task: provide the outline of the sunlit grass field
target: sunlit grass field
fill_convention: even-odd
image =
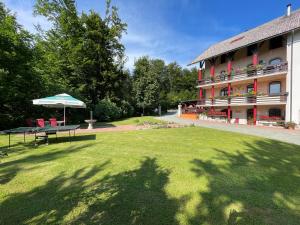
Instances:
[[[300,220],[300,146],[280,142],[261,138],[214,130],[194,127],[172,129],[157,129],[137,131],[90,134],[78,134],[71,142],[60,134],[58,140],[50,140],[51,145],[35,147],[30,142],[31,137],[27,138],[28,142],[23,145],[22,136],[12,136],[12,148],[8,150],[8,156],[0,159],[0,224],[94,224],[117,225],[177,225],[215,224],[219,225],[234,224],[252,224],[261,225],[268,224],[297,225]],[[7,145],[7,136],[0,136],[0,147]]]
[[[110,127],[126,125],[142,125],[146,123],[157,124],[164,124],[168,122],[156,119],[154,116],[144,116],[142,117],[132,117],[118,120],[110,122],[97,122],[95,123],[95,127]],[[87,127],[87,124],[82,124],[82,127]]]

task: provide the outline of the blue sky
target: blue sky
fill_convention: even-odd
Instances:
[[[249,1],[231,0],[224,1],[218,0],[112,0],[112,4],[118,6],[121,19],[128,24],[128,31],[122,40],[126,48],[126,54],[128,57],[127,67],[132,68],[135,59],[143,55],[147,55],[153,58],[159,58],[163,59],[168,63],[176,60],[180,65],[185,66],[210,45],[244,31],[252,28],[284,14],[286,10],[286,5],[291,2],[293,10],[300,8],[300,0],[289,1],[283,0],[253,0]],[[16,12],[18,20],[22,25],[32,32],[34,32],[34,24],[38,23],[45,28],[50,27],[45,19],[40,17],[33,17],[32,10],[35,0],[1,0],[14,12]],[[105,0],[77,0],[78,11],[86,11],[93,9],[103,15],[105,7]]]

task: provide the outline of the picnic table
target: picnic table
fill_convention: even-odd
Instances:
[[[35,145],[37,144],[36,142],[38,138],[42,137],[46,140],[46,144],[49,144],[48,135],[51,134],[55,134],[59,132],[64,132],[68,131],[69,135],[69,140],[71,143],[71,131],[73,131],[74,132],[73,136],[75,136],[75,132],[80,126],[81,125],[68,125],[64,126],[60,126],[52,127],[48,126],[44,127],[20,127],[2,131],[1,130],[0,134],[7,134],[9,137],[9,142],[8,146],[10,149],[11,143],[11,134],[23,134],[23,140],[25,143],[26,139],[26,134],[34,134],[35,136]],[[45,133],[45,135],[37,135],[41,133]]]

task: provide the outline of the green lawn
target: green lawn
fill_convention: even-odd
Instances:
[[[161,120],[159,120],[152,116],[145,116],[141,117],[135,117],[127,118],[115,121],[109,122],[97,122],[95,125],[96,127],[111,126],[130,125],[141,125],[145,123],[151,123],[162,124],[167,123]],[[88,125],[84,124],[82,125],[86,126]]]
[[[10,225],[15,224],[92,224],[119,225],[166,225],[189,224],[193,225],[212,224],[220,225],[233,224],[281,225],[299,224],[300,218],[300,146],[293,145],[271,140],[202,128],[190,127],[174,129],[158,129],[138,131],[78,135],[72,143],[62,142],[69,139],[59,138],[57,142],[46,146],[41,145],[37,148],[17,142],[22,140],[22,136],[14,136],[12,140],[15,145],[9,152],[9,156],[1,159],[0,168],[0,224]],[[0,147],[7,143],[7,137],[0,137]]]

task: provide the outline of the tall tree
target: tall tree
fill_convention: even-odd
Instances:
[[[32,36],[17,23],[15,16],[6,9],[3,3],[0,2],[0,80],[0,128],[4,128],[17,124],[22,124],[26,117],[32,116],[33,108],[30,100],[36,97],[42,89],[42,83],[40,78],[34,69],[35,47],[34,49]]]
[[[135,68],[133,74],[133,90],[135,98],[137,105],[143,111],[143,115],[145,112],[151,112],[154,108],[158,106],[159,102],[159,90],[160,90],[158,78],[160,74],[157,74],[152,60],[147,57],[141,57],[134,64]]]
[[[43,68],[53,68],[44,72],[45,76],[49,77],[54,83],[56,79],[62,84],[62,88],[85,100],[89,105],[94,106],[104,97],[108,97],[116,101],[121,101],[120,89],[122,89],[123,81],[127,79],[127,74],[123,71],[124,57],[124,47],[120,41],[122,35],[126,30],[126,25],[119,19],[117,8],[110,6],[110,1],[107,1],[106,17],[102,19],[100,15],[93,11],[79,14],[76,9],[76,5],[74,0],[38,0],[35,7],[35,12],[46,17],[53,24],[52,28],[39,38],[39,44],[45,55],[42,61],[42,65],[49,64]]]

